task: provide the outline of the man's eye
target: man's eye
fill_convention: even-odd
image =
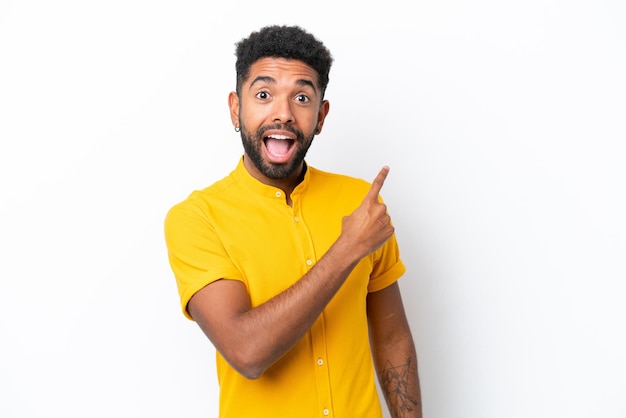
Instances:
[[[296,97],[296,101],[304,103],[308,102],[310,100],[308,96],[302,94],[297,96]]]
[[[261,99],[265,99],[269,98],[269,94],[266,92],[263,91],[256,94],[257,98]]]

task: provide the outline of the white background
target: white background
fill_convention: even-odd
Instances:
[[[233,170],[242,148],[228,118],[227,95],[234,87],[234,43],[267,23],[300,24],[325,42],[336,58],[327,95],[332,107],[323,132],[316,140],[308,158],[310,165],[371,180],[384,163],[392,168],[382,193],[389,206],[408,271],[401,284],[419,355],[425,416],[429,418],[626,417],[625,341],[626,215],[626,6],[622,0],[581,0],[368,2],[274,2],[2,0],[0,14],[0,417],[217,417],[217,393],[212,346],[193,323],[182,317],[161,231],[166,211],[196,188],[204,187]]]

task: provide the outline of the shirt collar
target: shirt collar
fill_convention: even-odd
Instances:
[[[244,157],[242,156],[239,161],[233,173],[233,174],[238,181],[241,181],[244,186],[255,193],[266,197],[274,199],[278,198],[285,199],[284,192],[279,188],[262,183],[251,175],[246,168],[243,161]],[[305,160],[305,173],[303,181],[297,185],[292,194],[293,195],[301,193],[306,187],[310,181],[311,171]]]

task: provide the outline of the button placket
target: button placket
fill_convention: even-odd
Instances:
[[[320,396],[318,407],[323,417],[332,417],[332,396],[330,388],[330,379],[326,354],[325,332],[322,318],[319,318],[310,330],[311,334],[313,350],[310,364],[315,368],[316,382],[317,389]],[[300,200],[292,194],[293,203],[292,210],[292,217],[294,224],[294,230],[298,233],[301,240],[303,253],[301,253],[307,270],[311,269],[316,261],[315,247],[307,227],[306,218],[301,211],[302,209]]]

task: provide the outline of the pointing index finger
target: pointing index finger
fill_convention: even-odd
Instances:
[[[367,199],[374,200],[378,200],[378,196],[388,174],[390,170],[388,166],[384,166],[379,172],[374,180],[371,185],[371,187],[366,197]]]

